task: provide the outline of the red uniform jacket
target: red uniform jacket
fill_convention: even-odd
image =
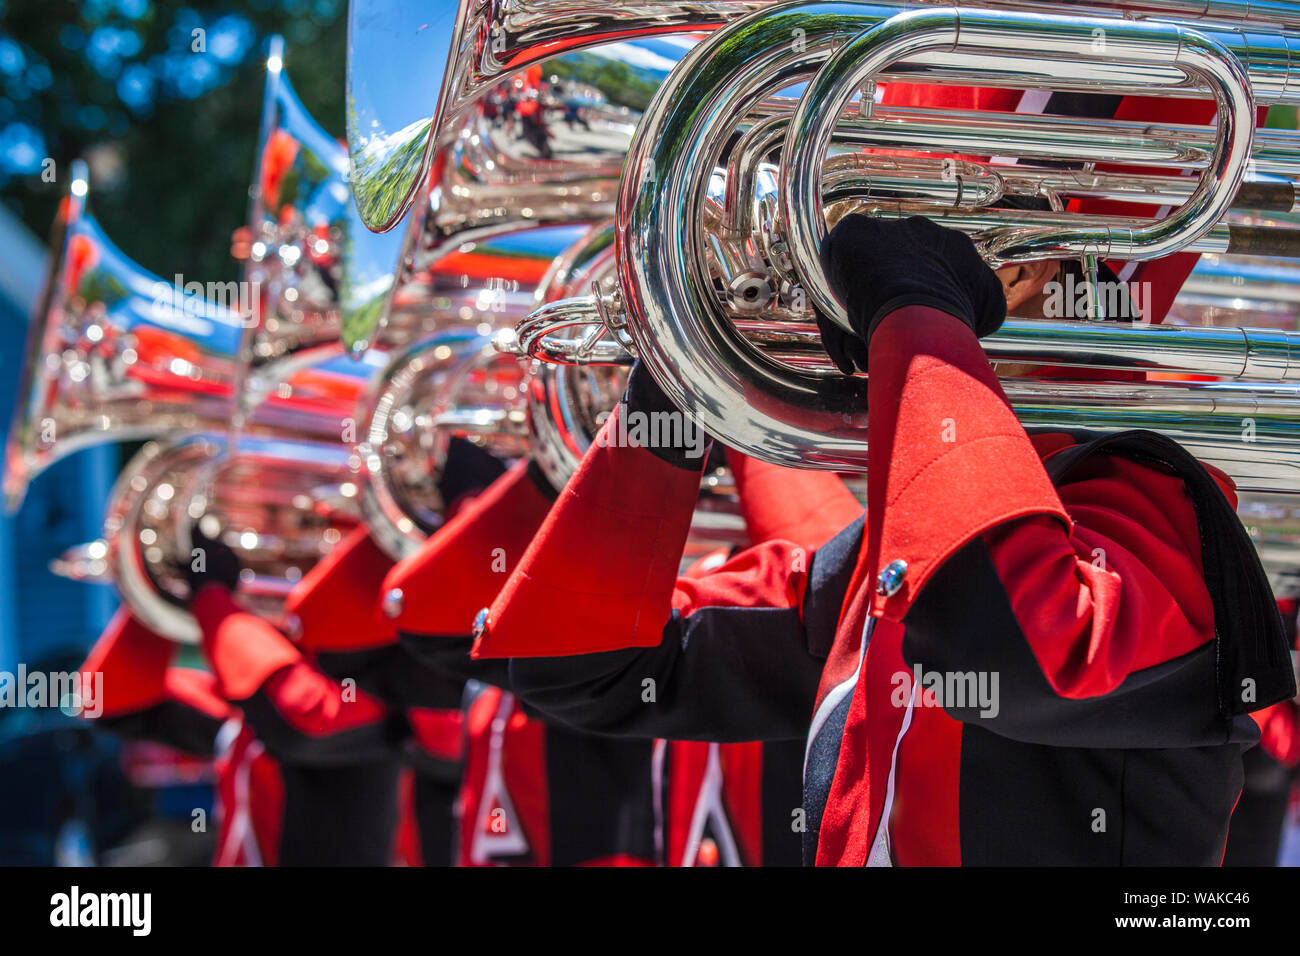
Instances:
[[[656,793],[662,795],[656,819],[661,822],[660,851],[667,866],[782,866],[800,863],[800,814],[803,738],[723,744],[697,741],[656,741],[653,759]],[[858,503],[839,480],[829,474],[801,471],[771,465],[728,450],[727,460],[735,478],[741,510],[751,545],[774,539],[793,541],[810,550],[824,544],[844,525],[862,512]],[[697,561],[682,577],[696,580],[719,568],[730,556],[723,550]]]
[[[213,757],[217,779],[214,820],[217,830],[214,866],[277,865],[284,794],[278,767],[230,705],[217,693],[215,678],[210,673],[171,665],[178,646],[150,630],[121,608],[84,662],[82,672],[103,674],[103,711],[96,723],[126,737],[162,743],[198,756]]]
[[[461,773],[462,731],[460,709],[463,686],[424,665],[399,644],[390,620],[374,614],[377,599],[395,562],[375,544],[365,528],[359,528],[310,571],[290,596],[287,606],[301,636],[298,647],[310,652],[315,666],[331,682],[351,678],[359,690],[385,706],[393,744],[399,746],[410,771],[399,800],[404,839],[403,860],[432,867],[451,863],[452,808]]]
[[[458,801],[454,856],[458,865],[648,865],[654,862],[650,741],[626,743],[577,733],[530,718],[506,689],[507,670],[502,662],[472,662],[470,626],[477,611],[489,601],[520,556],[550,505],[550,489],[535,468],[522,464],[504,475],[430,538],[421,551],[397,565],[384,582],[383,594],[402,596],[387,605],[403,647],[432,670],[465,684],[465,765]]]
[[[402,589],[405,608],[397,623],[405,642],[436,665],[474,677],[466,710],[467,759],[461,799],[460,862],[465,865],[521,863],[534,865],[688,863],[704,860],[726,863],[796,862],[797,842],[790,815],[797,804],[801,744],[737,745],[719,754],[707,745],[605,739],[532,718],[510,692],[486,685],[506,682],[503,662],[468,660],[468,622],[493,596],[547,512],[550,500],[522,467],[507,476],[433,539],[419,555],[400,565],[386,585]],[[751,537],[783,533],[814,545],[861,507],[834,476],[798,473],[738,458],[732,460]],[[421,581],[439,582],[438,590]]]
[[[1216,863],[1241,782],[1240,753],[1259,738],[1246,712],[1294,692],[1278,623],[1259,564],[1222,491],[1174,445],[1141,434],[1113,447],[1077,444],[1069,435],[1026,436],[968,327],[939,311],[909,306],[878,327],[871,354],[869,423],[873,452],[866,525],[856,523],[805,559],[791,543],[778,541],[750,549],[700,581],[676,581],[670,558],[683,539],[698,476],[640,449],[595,447],[588,455],[489,613],[476,653],[511,658],[515,690],[540,709],[572,725],[606,732],[729,741],[810,733],[805,771],[806,859],[820,863]],[[600,628],[579,628],[549,609],[578,605]],[[637,691],[647,677],[658,682],[658,703],[645,707]],[[1248,677],[1252,702],[1235,697]]]
[[[330,676],[267,621],[239,609],[226,589],[211,584],[201,590],[192,603],[220,695],[237,707],[259,742],[280,766],[284,792],[284,811],[277,856],[280,865],[387,865],[393,856],[397,818],[400,747],[405,735],[403,724],[384,705],[360,687],[352,675]]]

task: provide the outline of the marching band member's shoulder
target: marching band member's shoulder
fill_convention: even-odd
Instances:
[[[471,632],[477,613],[494,599],[546,517],[556,493],[538,467],[530,462],[517,464],[466,505],[413,555],[398,563],[385,578],[380,591],[383,597],[378,612],[397,633],[402,647],[419,661],[444,674],[504,686],[507,680],[504,662],[470,659]]]
[[[173,665],[178,645],[148,628],[124,607],[117,612],[81,667],[82,673],[92,679],[83,680],[83,688],[100,691],[99,700],[83,700],[83,713],[98,713],[97,724],[123,736],[162,743],[195,755],[210,756],[219,727],[230,715],[230,707],[216,691],[213,676],[197,669]]]
[[[232,598],[233,583],[238,579],[238,561],[224,544],[195,536],[206,553],[206,570],[189,572],[193,596],[191,607],[202,631],[202,645],[223,696],[241,709],[269,751],[283,762],[328,764],[353,760],[387,750],[392,744],[393,731],[386,706],[359,688],[346,687],[314,666],[288,638],[264,619],[242,610]]]

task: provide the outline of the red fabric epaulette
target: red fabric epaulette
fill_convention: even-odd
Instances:
[[[264,620],[240,608],[226,589],[218,585],[209,585],[201,589],[190,605],[202,631],[202,645],[218,681],[220,692],[228,700],[236,702],[249,699],[277,671],[302,660],[302,654],[286,637]]]
[[[286,603],[286,612],[297,618],[297,642],[301,647],[319,650],[356,650],[380,646],[395,641],[396,635],[389,622],[374,615],[373,610],[386,576],[394,565],[393,559],[376,544],[365,526],[356,528],[306,575],[291,591]]]
[[[464,636],[470,633],[476,614],[491,602],[524,552],[551,505],[521,462],[496,480],[487,490],[460,509],[450,521],[431,536],[418,552],[395,565],[383,580],[379,595],[400,591],[401,601],[384,602],[397,616],[386,621],[396,631],[426,635]],[[384,615],[382,607],[375,612]]]
[[[1006,521],[1034,514],[1055,515],[1069,528],[1072,524],[1031,443],[1003,394],[990,365],[973,332],[961,320],[929,307],[909,306],[892,313],[877,328],[872,340],[868,402],[872,451],[868,482],[868,513],[876,517],[867,526],[865,581],[884,590],[872,602],[871,614],[900,622],[931,575],[956,551],[983,532]]]
[[[494,658],[582,654],[658,644],[671,612],[672,593],[698,495],[700,472],[674,466],[641,447],[616,447],[618,410],[608,419],[526,551],[519,566],[497,594],[473,649],[473,656]],[[586,601],[586,583],[570,556],[583,555],[581,567],[599,566],[606,569],[607,579],[599,584],[601,599],[596,605]],[[682,507],[664,507],[664,502],[682,502]]]
[[[97,702],[88,698],[83,702],[87,711],[97,711],[103,716],[112,717],[142,710],[160,703],[167,698],[166,675],[178,646],[142,624],[123,606],[117,611],[81,666],[81,672],[86,675],[102,674],[102,700]],[[83,679],[83,695],[93,695],[97,681]]]
[[[863,508],[838,476],[831,472],[786,467],[765,463],[728,448],[727,461],[735,479],[740,506],[751,544],[772,540],[788,540],[805,547],[816,548],[861,516]]]

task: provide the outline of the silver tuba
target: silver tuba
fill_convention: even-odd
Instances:
[[[184,643],[197,643],[200,630],[187,608],[188,591],[182,566],[191,560],[191,528],[196,521],[208,536],[222,540],[238,554],[242,570],[236,598],[244,607],[287,629],[292,622],[284,615],[284,602],[296,581],[361,521],[360,490],[353,474],[355,409],[369,381],[383,366],[378,354],[356,363],[335,344],[278,364],[276,373],[262,371],[251,380],[260,396],[235,447],[228,432],[209,430],[147,443],[123,469],[110,496],[102,539],[70,550],[51,566],[54,572],[78,579],[112,581],[135,616],[160,634]]]
[[[74,163],[70,186],[55,223],[49,272],[28,333],[16,406],[5,449],[4,493],[11,510],[18,506],[30,481],[50,464],[72,452],[94,444],[223,427],[235,413],[241,337],[247,317],[255,308],[236,283],[186,283],[183,288],[149,273],[120,252],[86,209],[88,185],[85,163]]]
[[[389,0],[351,4],[349,59],[349,147],[354,169],[354,192],[361,220],[372,229],[392,230],[411,209],[388,265],[395,278],[383,294],[362,299],[345,319],[345,343],[360,352],[376,341],[384,325],[398,321],[404,289],[461,243],[531,226],[600,220],[611,215],[630,136],[653,92],[695,41],[684,32],[719,22],[708,9],[749,10],[752,4],[708,4],[684,10],[663,5],[637,8],[635,20],[642,29],[629,29],[626,13],[597,13],[573,6],[540,4],[532,11],[490,2],[472,10],[444,1],[414,10]],[[432,36],[452,37],[452,56],[445,62]],[[459,47],[462,40],[477,44],[477,50]]]
[[[843,313],[821,277],[816,251],[829,222],[852,210],[880,216],[921,214],[971,232],[990,263],[1078,255],[1088,270],[1102,256],[1141,260],[1177,251],[1288,254],[1300,251],[1295,230],[1246,224],[1238,218],[1253,207],[1293,209],[1300,140],[1294,132],[1255,133],[1255,104],[1293,104],[1300,92],[1283,32],[1208,23],[1201,29],[1151,20],[850,3],[795,3],[759,12],[709,35],[664,82],[637,131],[622,178],[618,218],[618,287],[610,292],[552,303],[520,328],[520,346],[531,354],[559,361],[622,361],[637,353],[672,398],[727,444],[773,462],[857,471],[865,467],[865,382],[833,374],[820,351],[812,310]],[[1099,428],[1148,427],[1168,433],[1252,491],[1300,489],[1296,381],[1300,376],[1300,337],[1295,332],[1012,321],[985,345],[992,359],[1218,376],[1215,383],[1007,382],[1008,391],[1025,424]],[[1049,76],[1054,90],[1213,97],[1219,115],[1214,128],[1159,127],[1027,114],[942,113],[875,104],[874,91],[892,81],[957,83],[1018,89],[1041,87]],[[1172,209],[1156,218],[1092,216],[1061,211],[1059,201],[1076,196],[1145,196]],[[1091,164],[1115,161],[1195,174],[1138,183],[1097,173]],[[1005,194],[1044,195],[1058,205],[1046,213],[992,207]],[[929,150],[929,162],[905,162],[858,153],[863,148]],[[951,154],[1029,157],[949,167]],[[1243,418],[1253,422],[1255,443],[1240,442]],[[797,101],[782,92],[804,80],[809,87]],[[1083,163],[1084,177],[1052,166]]]
[[[351,204],[348,183],[348,160],[345,147],[326,132],[307,111],[294,90],[284,66],[285,48],[281,37],[272,37],[266,61],[266,80],[247,224],[234,233],[231,252],[243,265],[244,280],[260,294],[261,311],[248,330],[247,360],[263,364],[302,348],[337,340],[341,330],[339,299],[343,247]]]

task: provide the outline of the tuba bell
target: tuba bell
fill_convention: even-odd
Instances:
[[[70,187],[56,218],[49,271],[29,329],[16,404],[5,451],[4,493],[10,510],[17,509],[31,480],[58,459],[89,445],[225,426],[235,412],[241,335],[254,305],[235,282],[175,285],[146,271],[115,247],[86,208],[88,183],[85,163],[73,164]]]
[[[339,291],[343,245],[351,203],[348,182],[348,160],[345,147],[322,128],[301,103],[284,68],[284,39],[272,36],[266,60],[265,89],[247,224],[235,232],[231,251],[242,264],[245,281],[260,294],[260,314],[247,331],[246,350],[250,361],[263,364],[300,349],[337,340],[341,329]]]
[[[336,343],[291,357],[257,373],[249,380],[256,399],[236,446],[229,432],[210,429],[147,443],[124,468],[111,493],[101,539],[69,551],[52,565],[52,571],[74,579],[112,581],[136,617],[159,633],[184,643],[197,643],[200,630],[187,608],[188,589],[181,567],[192,559],[191,527],[197,521],[210,537],[220,539],[238,554],[242,570],[236,597],[244,607],[287,629],[293,623],[284,615],[284,602],[293,585],[361,520],[358,485],[353,475],[355,410],[369,382],[383,367],[379,353],[357,363]]]
[[[447,504],[438,488],[452,439],[468,440],[501,459],[512,462],[526,454],[524,369],[514,356],[502,353],[494,344],[498,335],[509,331],[535,304],[534,288],[547,275],[554,257],[584,233],[579,227],[544,227],[518,231],[476,243],[467,242],[427,273],[424,284],[409,288],[403,327],[410,327],[416,315],[431,332],[394,351],[386,368],[373,385],[357,416],[364,428],[355,459],[363,509],[374,540],[397,560],[413,552],[444,520]]]
[[[354,193],[361,220],[372,229],[390,230],[411,210],[387,269],[397,273],[389,289],[359,303],[355,314],[345,314],[345,343],[363,352],[399,310],[404,289],[460,244],[531,226],[600,220],[611,215],[629,139],[650,96],[695,40],[679,36],[695,22],[714,23],[707,13],[641,7],[643,31],[591,20],[574,9],[555,9],[562,19],[542,25],[533,14],[490,3],[471,12],[447,4],[420,12],[419,24],[443,20],[454,36],[496,37],[491,46],[511,45],[507,59],[464,51],[451,56],[443,99],[412,97],[410,89],[438,90],[443,74],[422,33],[416,37],[411,13],[388,0],[351,5],[348,96],[359,108],[350,116],[349,146],[354,168]],[[411,70],[427,76],[427,86],[404,80],[400,91],[389,87],[393,64],[409,56]],[[543,39],[568,34],[561,45]]]
[[[617,228],[618,282],[614,290],[549,304],[520,328],[520,346],[530,354],[558,361],[625,361],[634,350],[671,398],[727,444],[775,463],[848,470],[865,468],[865,381],[834,374],[820,349],[813,313],[843,314],[820,275],[816,251],[828,224],[850,211],[880,216],[925,215],[970,233],[990,263],[1078,256],[1088,276],[1106,255],[1137,261],[1180,251],[1295,255],[1297,231],[1245,223],[1247,211],[1294,209],[1300,140],[1293,132],[1255,132],[1255,104],[1292,104],[1297,96],[1285,33],[1208,22],[1202,29],[1155,21],[986,10],[838,3],[786,5],[755,13],[708,36],[664,82],[636,132],[621,183]],[[1166,432],[1253,491],[1285,491],[1300,488],[1296,381],[1300,376],[1300,335],[1277,330],[1182,328],[1120,324],[1011,321],[985,344],[992,360],[1218,376],[1219,382],[1128,383],[1006,382],[1009,396],[1026,424],[1102,428],[1147,427]],[[1057,118],[1036,114],[984,114],[898,109],[874,102],[879,85],[901,80],[1023,89],[1041,86],[1046,75],[1057,90],[1214,98],[1219,122],[1206,129]],[[1065,211],[1061,201],[1078,196],[1130,197],[1154,185],[1095,172],[1095,163],[1115,162],[1118,145],[1124,162],[1194,175],[1162,175],[1158,197],[1171,211],[1155,218],[1098,216]],[[1007,193],[1051,199],[1049,211],[995,208]],[[950,156],[1014,154],[1020,148],[1036,162],[954,162]],[[862,148],[933,152],[930,163],[861,154]],[[1244,449],[1239,439],[1243,418],[1255,424],[1257,441]],[[804,80],[809,87],[797,101],[782,92]],[[1091,43],[1104,30],[1104,51]]]

